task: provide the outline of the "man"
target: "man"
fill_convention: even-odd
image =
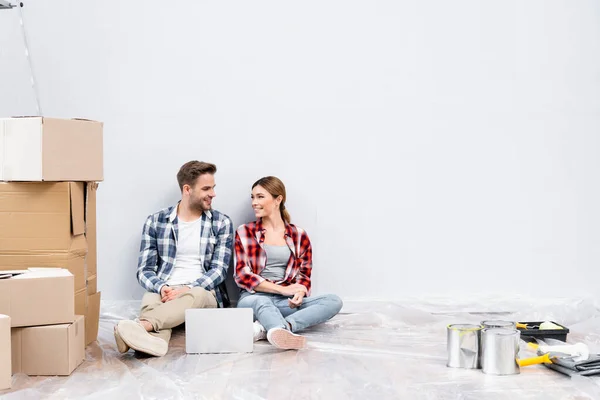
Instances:
[[[208,308],[223,307],[225,295],[218,286],[224,282],[232,251],[233,234],[232,223],[228,216],[212,209],[212,200],[216,196],[214,175],[217,169],[214,164],[196,161],[190,161],[182,166],[177,175],[182,197],[178,204],[149,216],[144,224],[137,271],[137,280],[148,292],[144,295],[139,320],[122,320],[115,327],[114,334],[118,349],[123,354],[130,348],[154,356],[164,356],[167,352],[172,328],[185,322],[185,310],[191,308]]]

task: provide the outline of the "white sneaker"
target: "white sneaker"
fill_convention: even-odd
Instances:
[[[304,348],[306,344],[306,338],[303,336],[295,334],[288,330],[281,328],[272,328],[267,333],[267,340],[273,345],[278,348],[283,349],[292,349],[296,350]]]
[[[253,324],[254,336],[254,342],[261,340],[265,340],[267,338],[267,334],[266,330],[259,321],[255,321]]]

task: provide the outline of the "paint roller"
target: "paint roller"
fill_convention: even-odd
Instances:
[[[550,321],[545,321],[538,325],[529,325],[522,323],[516,323],[516,327],[518,328],[525,329],[530,329],[551,330],[562,329],[564,328]]]
[[[539,345],[532,343],[527,345],[537,350],[539,355],[536,357],[521,359],[517,359],[517,364],[521,367],[546,363],[552,363],[556,360],[561,359],[565,360],[569,359],[575,362],[583,361],[589,358],[589,347],[583,343],[579,343],[571,345],[559,345],[555,346]]]

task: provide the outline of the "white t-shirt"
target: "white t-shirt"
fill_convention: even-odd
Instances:
[[[169,285],[184,285],[192,283],[201,277],[205,272],[203,267],[204,255],[200,255],[201,218],[190,222],[178,221],[178,234],[176,258],[173,270],[166,282]]]

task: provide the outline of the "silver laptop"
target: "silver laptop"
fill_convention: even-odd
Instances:
[[[217,353],[248,353],[253,351],[253,310],[249,308],[216,308],[214,309],[187,309],[185,313],[185,321],[186,353],[196,354]]]

